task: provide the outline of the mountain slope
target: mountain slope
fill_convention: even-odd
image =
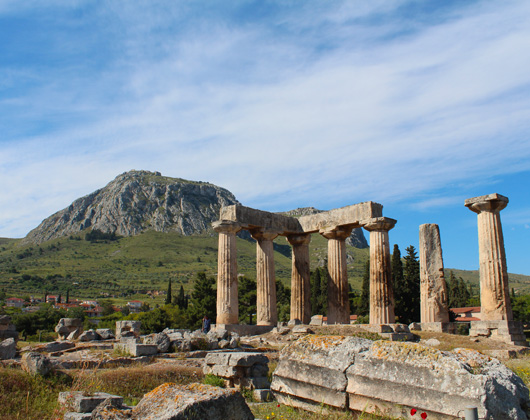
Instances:
[[[159,172],[137,171],[129,171],[118,176],[105,187],[74,201],[69,207],[58,212],[49,217],[27,235],[23,242],[37,244],[53,239],[76,234],[89,228],[124,236],[132,236],[147,230],[153,230],[161,232],[177,232],[184,235],[190,235],[204,232],[210,229],[211,222],[218,219],[221,207],[238,203],[233,194],[227,190],[205,182],[196,182],[162,176]]]

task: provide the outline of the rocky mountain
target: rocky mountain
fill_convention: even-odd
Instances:
[[[91,229],[123,236],[132,236],[147,230],[153,230],[163,232],[177,232],[186,236],[205,232],[211,229],[211,223],[219,218],[220,207],[239,203],[230,191],[206,182],[199,182],[162,176],[159,172],[140,171],[132,170],[118,176],[103,188],[76,200],[68,207],[47,218],[36,228],[29,232],[23,242],[37,244],[56,238],[78,234]],[[358,248],[367,248],[368,244],[361,229],[355,229],[346,243]],[[322,212],[312,207],[306,207],[282,213],[294,217]],[[240,235],[245,239],[250,239],[250,235],[244,233]]]
[[[227,190],[206,182],[198,182],[162,176],[159,172],[139,171],[133,170],[120,175],[103,188],[76,200],[68,207],[54,214],[46,219],[26,236],[24,242],[38,244],[59,237],[78,234],[90,228],[123,236],[135,235],[147,230],[152,230],[166,232],[175,231],[184,235],[189,235],[204,232],[211,228],[211,222],[218,219],[221,207],[238,203],[233,194]]]
[[[346,243],[354,247],[362,249],[370,247],[366,239],[362,228],[353,229],[353,230],[349,238],[346,239]],[[291,217],[299,217],[323,212],[313,207],[305,207],[299,208],[281,213]]]

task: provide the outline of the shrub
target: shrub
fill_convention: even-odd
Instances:
[[[211,374],[207,374],[203,379],[203,383],[207,385],[217,386],[218,387],[225,388],[225,383],[224,379],[215,375]]]

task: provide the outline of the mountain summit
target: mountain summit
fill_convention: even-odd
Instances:
[[[119,175],[103,188],[76,200],[68,207],[47,218],[36,228],[29,232],[24,241],[37,244],[60,237],[76,234],[90,228],[123,236],[132,236],[147,230],[152,230],[166,232],[175,231],[184,235],[190,235],[206,231],[211,228],[211,222],[218,219],[221,207],[238,203],[234,195],[227,190],[206,182],[198,182],[162,176],[159,172],[139,171],[133,170]]]

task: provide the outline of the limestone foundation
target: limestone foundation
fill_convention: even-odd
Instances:
[[[328,269],[330,276],[330,280],[328,283],[328,307],[327,320],[328,324],[349,324],[350,318],[349,293],[345,241],[351,233],[351,228],[340,227],[342,228],[337,228],[322,230],[321,234],[328,239]]]
[[[277,312],[276,289],[275,272],[273,246],[273,239],[277,237],[278,233],[274,231],[254,230],[251,233],[253,238],[257,240],[256,266],[257,288],[257,325],[277,325]]]
[[[242,228],[236,223],[232,222],[223,221],[213,223],[214,230],[219,233],[218,264],[217,291],[217,313],[216,324],[238,324],[238,288],[237,271],[236,248],[236,233]]]
[[[449,318],[447,298],[447,288],[444,275],[444,268],[439,228],[437,224],[420,224],[419,237],[420,265],[420,277],[421,277],[420,290],[421,322],[425,323],[440,322],[445,323],[449,322]]]
[[[309,244],[311,237],[308,233],[304,235],[291,235],[287,236],[287,240],[292,246],[292,264],[291,287],[291,297],[290,320],[300,320],[304,324],[309,324],[311,317],[310,294],[310,274],[309,251]]]
[[[370,232],[370,324],[386,324],[395,322],[394,303],[393,291],[391,273],[391,265],[389,239],[388,231],[394,227],[396,220],[385,217],[376,217],[365,222],[363,227]]]
[[[498,320],[513,321],[512,310],[509,295],[509,290],[507,268],[502,228],[499,212],[508,205],[508,198],[498,194],[491,194],[465,200],[465,206],[477,214],[479,246],[480,279],[481,297],[481,321]]]

